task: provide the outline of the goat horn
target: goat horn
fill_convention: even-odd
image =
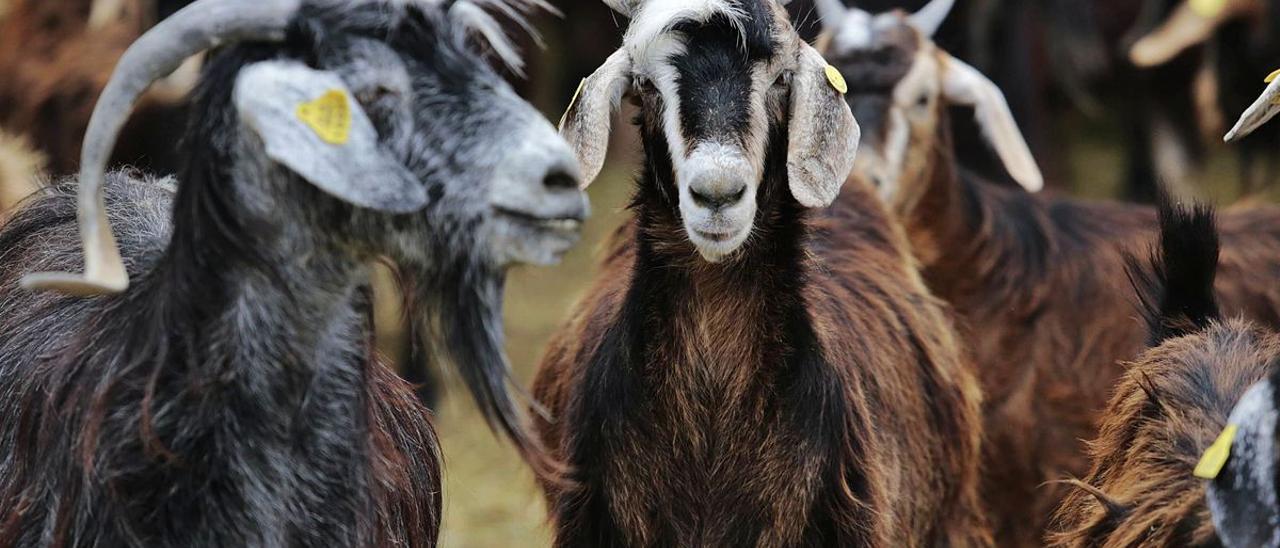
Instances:
[[[1236,142],[1252,133],[1280,113],[1280,77],[1270,81],[1269,85],[1263,93],[1243,114],[1232,129],[1228,133],[1223,140],[1229,143]]]
[[[1261,9],[1258,0],[1231,0],[1199,1],[1189,0],[1180,3],[1161,25],[1134,43],[1129,52],[1129,56],[1134,65],[1144,68],[1154,67],[1168,62],[1187,49],[1207,41],[1221,25],[1234,18]]]
[[[302,0],[200,0],[179,11],[140,37],[123,55],[95,107],[85,136],[81,157],[78,198],[78,215],[85,260],[84,275],[69,273],[40,273],[23,276],[22,287],[33,290],[51,290],[78,296],[122,293],[129,285],[128,275],[106,215],[103,193],[105,171],[119,134],[137,100],[154,82],[176,70],[188,57],[221,44],[246,40],[282,41],[287,26],[300,7]]]
[[[816,0],[815,5],[824,28],[828,30],[835,30],[840,26],[845,17],[848,12],[848,8],[839,0]]]
[[[927,36],[932,37],[935,35],[950,13],[956,0],[933,0],[919,10],[909,16],[909,20],[922,32]]]

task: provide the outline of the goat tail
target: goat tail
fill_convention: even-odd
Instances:
[[[1140,310],[1148,326],[1151,346],[1155,346],[1168,339],[1186,335],[1204,328],[1219,317],[1219,308],[1214,291],[1220,246],[1214,210],[1210,206],[1176,204],[1165,194],[1159,199],[1159,216],[1160,234],[1159,245],[1151,250],[1149,264],[1144,264],[1132,255],[1126,257],[1130,279],[1136,291]]]

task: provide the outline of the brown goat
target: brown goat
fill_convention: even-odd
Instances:
[[[157,0],[13,0],[0,24],[0,99],[0,127],[29,136],[33,145],[47,156],[51,173],[62,174],[73,171],[79,164],[80,145],[94,105],[116,63],[127,47],[154,21]],[[125,130],[115,159],[167,173],[175,170],[176,142],[184,125],[184,96],[194,82],[194,71],[187,67],[180,75],[147,94]]]
[[[970,345],[984,390],[987,441],[985,491],[1001,546],[1038,546],[1050,516],[1065,488],[1048,482],[1087,471],[1087,457],[1082,439],[1092,438],[1110,390],[1125,369],[1118,362],[1138,356],[1146,336],[1124,303],[1131,297],[1121,250],[1145,243],[1156,231],[1156,212],[1151,207],[1061,199],[991,185],[957,169],[948,115],[951,106],[970,106],[1014,180],[1033,190],[1042,186],[1040,175],[997,88],[979,73],[938,48],[901,12],[866,17],[866,41],[848,44],[832,39],[827,57],[847,75],[851,88],[847,98],[865,133],[853,176],[875,184],[903,225],[929,288],[958,312],[960,334]],[[1273,276],[1280,271],[1280,209],[1236,208],[1222,218],[1224,253],[1217,288],[1225,310],[1271,325],[1280,324],[1280,289]]]
[[[608,117],[612,90],[627,89],[639,73],[655,75],[629,95],[640,107],[639,124],[647,160],[633,204],[635,218],[616,234],[597,281],[566,327],[553,339],[534,384],[534,394],[553,417],[538,424],[547,446],[572,468],[571,482],[546,484],[558,546],[982,546],[991,542],[977,494],[980,393],[940,304],[929,295],[913,266],[903,237],[868,187],[854,185],[835,197],[851,164],[838,160],[856,144],[841,139],[815,151],[802,136],[845,136],[854,122],[824,73],[822,59],[797,37],[774,0],[649,1],[630,4],[636,11],[622,49],[588,79],[563,128],[593,177],[609,130],[594,121]],[[738,207],[758,208],[744,220],[749,237],[733,248],[729,229],[709,236],[698,220],[708,216],[720,223]],[[665,107],[691,114],[676,129]],[[688,43],[674,55],[660,51],[672,43]],[[727,181],[744,185],[718,192],[713,185]],[[731,121],[735,113],[748,113],[743,126]],[[672,148],[685,146],[688,156],[668,155]],[[806,178],[826,168],[830,180]],[[759,167],[738,180],[729,173]],[[646,42],[645,29],[661,29]],[[722,108],[698,108],[712,101]],[[795,163],[812,171],[791,171]]]
[[[1093,466],[1083,480],[1068,483],[1076,487],[1058,508],[1050,543],[1065,547],[1192,546],[1275,546],[1269,526],[1275,515],[1274,478],[1257,493],[1270,493],[1271,502],[1239,507],[1235,506],[1250,495],[1250,481],[1235,477],[1245,470],[1274,470],[1275,451],[1253,451],[1255,435],[1274,439],[1274,401],[1269,398],[1260,407],[1272,413],[1271,427],[1257,429],[1259,416],[1242,401],[1250,390],[1269,376],[1274,379],[1280,358],[1280,335],[1241,319],[1220,321],[1212,289],[1218,249],[1211,215],[1203,210],[1193,213],[1163,209],[1162,251],[1151,270],[1133,260],[1131,267],[1155,347],[1130,364],[1106,410],[1098,437],[1088,447]],[[1230,462],[1210,483],[1193,475],[1197,462],[1229,423],[1240,426]],[[1216,489],[1224,502],[1212,510],[1205,497],[1209,489]],[[1233,514],[1253,524],[1240,527]],[[1214,523],[1226,524],[1220,531]]]

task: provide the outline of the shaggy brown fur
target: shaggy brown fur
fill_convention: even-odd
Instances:
[[[907,119],[910,135],[902,170],[890,201],[906,232],[929,289],[956,309],[961,336],[970,346],[984,390],[987,440],[985,490],[1001,546],[1039,546],[1049,517],[1065,492],[1062,486],[1046,482],[1084,473],[1088,464],[1082,440],[1092,438],[1109,392],[1124,370],[1118,362],[1138,356],[1147,336],[1127,304],[1133,298],[1121,251],[1146,244],[1157,231],[1155,207],[1089,202],[1028,193],[991,184],[957,168],[947,101],[935,90],[922,107],[901,102],[917,96],[897,88],[921,58],[934,54],[939,70],[946,70],[947,59],[922,38],[908,39],[886,32],[885,47],[858,58],[831,60],[850,77],[850,103],[862,124],[866,149],[858,161],[865,162],[885,141],[892,108]],[[1268,207],[1245,207],[1225,212],[1221,224],[1224,249],[1217,287],[1224,310],[1272,325],[1280,324],[1280,287],[1273,282],[1280,273],[1280,210]],[[860,174],[857,168],[853,177],[875,176],[874,168]]]
[[[1207,483],[1191,474],[1200,457],[1224,429],[1234,406],[1249,388],[1266,377],[1280,358],[1280,338],[1273,332],[1241,319],[1219,321],[1210,291],[1216,250],[1211,222],[1208,227],[1197,227],[1199,241],[1171,242],[1169,229],[1165,230],[1164,260],[1157,258],[1154,277],[1133,268],[1156,348],[1138,357],[1125,373],[1104,415],[1098,438],[1089,444],[1092,469],[1068,496],[1057,511],[1051,543],[1057,546],[1088,547],[1166,546],[1220,546],[1205,498]]]
[[[1088,445],[1093,468],[1066,497],[1058,511],[1050,544],[1057,546],[1090,547],[1167,546],[1220,546],[1205,501],[1206,482],[1191,475],[1200,457],[1222,431],[1233,406],[1250,386],[1266,377],[1270,363],[1280,358],[1280,336],[1240,319],[1216,323],[1202,333],[1173,340],[1139,358],[1121,380],[1105,414],[1098,438]]]
[[[1151,207],[1087,202],[1032,195],[979,182],[956,173],[946,145],[935,148],[932,173],[921,203],[904,218],[908,235],[921,261],[927,286],[959,312],[961,332],[972,347],[985,394],[988,447],[987,493],[990,506],[1019,545],[1034,545],[1065,488],[1044,483],[1085,472],[1088,460],[1081,440],[1092,438],[1112,387],[1125,370],[1120,361],[1132,359],[1142,350],[1147,333],[1127,305],[1132,294],[1125,272],[1122,250],[1141,246],[1156,233],[1156,211]],[[1269,207],[1245,207],[1225,212],[1221,221],[1223,252],[1217,289],[1225,311],[1272,325],[1280,324],[1280,288],[1273,282],[1280,273],[1280,211]]]
[[[27,134],[36,148],[48,156],[50,170],[57,175],[72,172],[79,164],[80,145],[93,107],[119,57],[154,19],[154,0],[122,0],[121,18],[93,28],[88,23],[92,0],[12,0],[6,16],[0,23],[0,96],[0,126]],[[144,99],[122,135],[115,160],[166,172],[174,171],[175,143],[183,127],[183,90],[166,90],[162,87]]]
[[[939,304],[927,293],[907,258],[905,242],[867,188],[853,187],[827,212],[807,221],[792,203],[760,214],[775,221],[726,264],[711,265],[697,260],[675,217],[638,205],[637,220],[620,230],[596,283],[567,326],[556,335],[543,361],[533,392],[556,419],[540,423],[546,444],[577,469],[576,486],[548,488],[560,546],[969,546],[990,544],[976,492],[979,393]]]

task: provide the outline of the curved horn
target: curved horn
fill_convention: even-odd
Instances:
[[[1246,110],[1236,124],[1227,134],[1224,139],[1228,143],[1236,142],[1252,133],[1280,113],[1280,78],[1270,79],[1269,85],[1259,98]]]
[[[1262,9],[1257,0],[1222,0],[1215,2],[1201,2],[1187,1],[1181,2],[1161,25],[1134,43],[1129,52],[1130,60],[1138,67],[1147,68],[1167,63],[1184,51],[1209,40],[1222,24],[1237,17]]]
[[[40,273],[24,276],[21,283],[24,288],[35,290],[51,290],[78,296],[88,296],[122,292],[128,287],[129,279],[106,216],[102,188],[108,160],[121,130],[137,100],[152,83],[174,71],[187,57],[221,44],[246,40],[284,40],[284,31],[301,4],[301,0],[200,0],[176,13],[140,37],[123,55],[96,105],[85,136],[81,157],[78,197],[78,215],[85,260],[85,273]]]
[[[826,30],[834,30],[839,27],[848,12],[848,8],[839,0],[815,0],[815,6],[823,26]]]
[[[922,32],[927,36],[931,37],[935,35],[946,19],[954,6],[955,0],[933,0],[919,10],[909,16],[909,20]]]

